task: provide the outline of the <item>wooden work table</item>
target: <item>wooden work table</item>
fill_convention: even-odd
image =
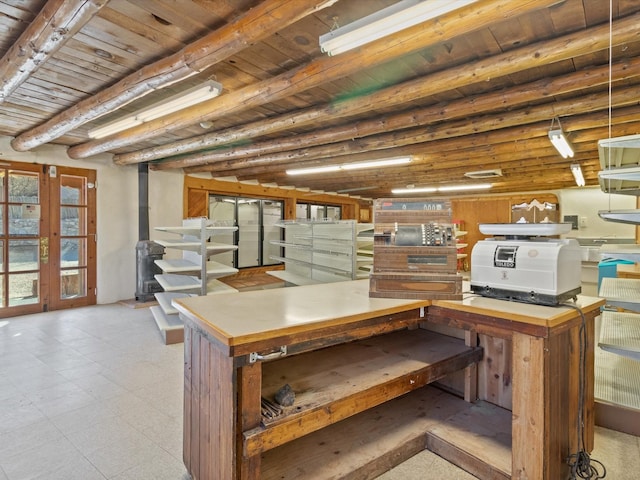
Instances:
[[[587,349],[580,349],[581,314],[572,308],[530,305],[472,296],[459,301],[400,300],[368,297],[368,280],[333,283],[181,299],[174,302],[185,323],[184,465],[195,480],[373,478],[427,447],[482,479],[558,479],[567,476],[566,458],[580,447],[576,427],[580,404],[579,379],[581,351],[586,365],[583,402],[585,450],[593,448],[593,321],[603,300],[580,296],[576,304],[583,313]],[[261,399],[273,400],[274,394],[287,383],[295,393],[294,405],[273,412]]]

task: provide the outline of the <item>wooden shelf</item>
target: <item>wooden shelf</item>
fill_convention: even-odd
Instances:
[[[458,414],[429,428],[426,444],[427,448],[467,471],[480,478],[510,480],[512,468],[512,412],[489,403],[479,401]]]
[[[353,478],[373,478],[387,471],[390,466],[406,460],[427,448],[481,478],[511,479],[511,412],[482,401],[471,404],[433,387],[427,386],[319,431],[267,452],[263,456],[261,478],[265,480],[291,480]]]
[[[369,479],[380,475],[393,466],[424,450],[426,443],[426,432],[451,416],[469,410],[470,404],[449,394],[428,386],[413,392],[287,444],[264,453],[262,459],[261,480],[307,480],[311,478],[318,480],[349,478],[354,479]]]
[[[288,383],[296,394],[294,406],[285,408],[281,415],[273,419],[263,418],[263,426],[245,433],[245,452],[252,455],[307,434],[428,384],[481,360],[482,348],[465,346],[461,340],[425,330],[418,329],[401,331],[356,342],[341,345],[263,364],[263,397],[272,399],[278,389]]]

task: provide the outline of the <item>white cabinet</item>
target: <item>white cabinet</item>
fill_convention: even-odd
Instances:
[[[215,242],[215,236],[235,231],[238,227],[216,224],[205,218],[183,219],[183,226],[156,227],[155,230],[175,235],[175,238],[154,240],[167,249],[176,249],[182,252],[182,258],[157,259],[155,262],[163,273],[154,276],[164,291],[154,294],[159,305],[151,307],[152,314],[167,344],[183,342],[183,324],[171,302],[176,298],[237,291],[216,278],[236,273],[237,269],[212,260],[212,256],[238,249],[233,245]]]
[[[267,272],[291,284],[300,285],[341,281],[368,278],[373,260],[373,223],[359,223],[354,220],[330,221],[297,220],[295,221],[285,221],[277,224],[284,229],[284,240],[269,242],[282,248],[283,255],[270,257],[285,264],[285,270]]]

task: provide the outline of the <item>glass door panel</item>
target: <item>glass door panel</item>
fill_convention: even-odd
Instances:
[[[219,222],[226,225],[237,225],[235,212],[236,206],[235,198],[231,197],[224,197],[210,196],[209,201],[209,219],[215,222]],[[237,264],[235,259],[236,251],[230,251],[214,255],[212,259],[216,262],[232,267]],[[214,241],[225,244],[236,245],[235,232],[217,233],[214,237]]]
[[[263,200],[262,217],[263,238],[262,239],[262,265],[273,265],[279,263],[279,260],[273,260],[271,256],[281,256],[281,247],[277,245],[272,245],[270,241],[277,241],[281,240],[283,233],[282,228],[277,226],[277,223],[281,221],[283,217],[283,204],[279,201],[275,201]]]
[[[260,201],[255,199],[239,198],[237,211],[238,215],[238,268],[253,267],[260,265],[259,239],[260,223]]]
[[[86,297],[88,292],[87,285],[87,219],[88,215],[87,194],[87,177],[61,174],[60,179],[60,222],[59,229],[60,235],[59,256],[60,260],[59,277],[59,283],[60,287],[59,296],[61,300],[80,297]]]
[[[8,236],[6,240],[8,265],[5,281],[6,285],[6,294],[1,305],[11,307],[40,303],[40,195],[40,172],[25,172],[14,170],[7,170],[7,188],[8,196],[6,204],[7,212],[7,230]]]
[[[221,221],[239,226],[234,239],[218,236],[219,242],[235,244],[238,248],[235,253],[235,261],[231,266],[238,268],[243,268],[277,264],[278,260],[272,260],[270,256],[280,256],[280,247],[269,244],[271,240],[281,240],[282,228],[275,226],[283,217],[284,205],[282,201],[276,200],[236,197],[209,196],[209,218],[213,221]],[[222,255],[216,255],[217,262]]]
[[[95,197],[95,170],[90,170],[6,161],[0,165],[0,318],[57,309],[96,304],[95,282],[96,278]]]

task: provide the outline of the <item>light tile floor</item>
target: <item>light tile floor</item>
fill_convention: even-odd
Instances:
[[[0,321],[0,480],[182,480],[188,478],[182,462],[182,390],[183,344],[164,346],[148,309],[113,304],[32,315]],[[640,468],[640,438],[598,428],[593,457],[603,462],[608,470],[607,478],[618,480],[637,479]],[[462,480],[475,478],[426,450],[380,477],[384,480],[423,480],[428,478]]]

